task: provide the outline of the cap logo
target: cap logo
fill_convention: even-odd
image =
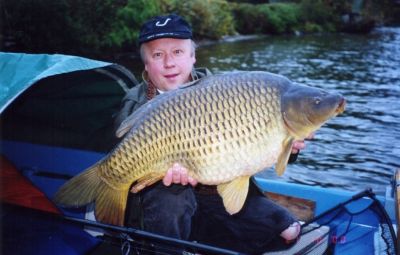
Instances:
[[[172,18],[168,18],[164,21],[165,22],[161,24],[160,21],[157,21],[155,25],[159,27],[162,27],[166,25],[171,19]]]

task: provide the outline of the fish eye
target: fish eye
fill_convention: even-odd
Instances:
[[[318,97],[314,99],[314,103],[317,105],[321,102],[321,98]]]

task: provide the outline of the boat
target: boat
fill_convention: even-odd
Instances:
[[[0,120],[1,134],[0,149],[1,254],[66,254],[70,255],[91,254],[109,254],[106,247],[114,247],[122,254],[240,254],[240,252],[190,241],[185,241],[158,235],[137,229],[117,226],[97,222],[90,207],[71,209],[60,208],[51,201],[59,187],[69,179],[104,157],[119,141],[113,136],[113,116],[118,112],[121,100],[127,91],[138,83],[130,71],[120,65],[81,57],[58,54],[32,54],[0,52]],[[371,189],[357,193],[341,190],[323,188],[256,177],[257,184],[267,196],[288,208],[304,222],[301,236],[295,245],[283,251],[265,252],[270,255],[279,254],[398,254],[400,241],[396,233],[399,223],[400,173],[388,184],[386,195],[375,195]]]

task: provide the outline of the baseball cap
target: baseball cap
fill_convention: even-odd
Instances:
[[[181,16],[174,14],[163,16],[157,16],[145,22],[142,26],[140,30],[139,39],[139,44],[141,44],[153,40],[161,38],[167,38],[192,39],[192,31],[190,26]]]

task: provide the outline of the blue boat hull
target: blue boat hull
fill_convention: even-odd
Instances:
[[[7,223],[3,225],[4,241],[4,248],[20,247],[22,254],[32,254],[27,251],[42,250],[41,254],[54,254],[54,250],[59,250],[66,253],[57,254],[84,254],[89,250],[99,244],[99,240],[86,233],[82,228],[68,222],[57,220],[42,215],[36,211],[16,209],[12,207],[5,207],[5,210],[11,212],[1,219]],[[74,176],[102,158],[105,154],[95,152],[10,141],[2,141],[1,146],[3,154],[40,190],[51,200],[58,188],[66,181],[69,176]],[[337,235],[331,234],[329,238],[331,243],[335,243],[334,254],[374,254],[374,239],[379,227],[377,222],[373,219],[373,215],[366,213],[352,220],[350,225],[340,225],[335,231]],[[319,215],[354,196],[352,192],[330,189],[256,178],[259,186],[265,191],[315,201],[314,217]],[[371,201],[366,198],[352,203],[346,208],[355,213],[360,212],[370,205]],[[63,214],[70,217],[81,219],[85,218],[85,208],[73,210],[62,210]],[[389,197],[378,197],[383,206],[395,202]],[[393,223],[395,223],[394,214],[390,206],[386,206]],[[348,228],[352,229],[344,235],[340,235]],[[356,242],[360,237],[364,242]],[[20,219],[30,219],[24,222]],[[6,217],[13,214],[11,218]]]

